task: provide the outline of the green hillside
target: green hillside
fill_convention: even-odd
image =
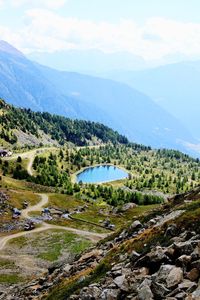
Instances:
[[[34,112],[29,109],[25,109],[17,108],[11,105],[7,104],[4,100],[0,99],[0,138],[9,144],[15,145],[19,142],[20,134],[25,134],[24,140],[25,139],[24,143],[31,143],[30,136],[32,136],[33,140],[32,144],[34,145],[35,138],[42,141],[43,136],[50,137],[52,144],[57,142],[63,146],[66,142],[70,142],[76,145],[81,146],[92,144],[109,143],[107,142],[116,143],[121,143],[128,144],[128,139],[102,124],[88,121],[78,120],[74,120],[56,115],[52,115],[48,113]]]

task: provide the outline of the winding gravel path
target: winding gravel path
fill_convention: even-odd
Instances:
[[[27,168],[26,168],[28,173],[29,173],[32,177],[33,173],[32,167],[34,159],[36,155],[46,151],[49,150],[53,150],[58,148],[54,147],[48,147],[46,148],[39,148],[35,149],[22,153],[17,153],[9,157],[6,157],[2,159],[5,160],[14,160],[18,158],[19,156],[23,159],[27,159],[28,161]]]
[[[2,250],[6,246],[7,242],[15,238],[16,238],[30,234],[34,233],[38,233],[43,231],[52,230],[63,230],[71,232],[75,234],[80,235],[94,242],[96,242],[106,237],[109,234],[103,234],[87,231],[74,228],[70,227],[54,225],[43,222],[40,227],[34,229],[30,231],[25,231],[5,236],[1,237],[0,238],[0,250]],[[44,205],[45,206],[48,202],[48,195],[44,194],[39,194],[41,198],[41,201],[37,204],[33,206],[28,207],[27,209],[22,210],[22,215],[21,213],[22,218],[27,219],[29,219],[29,213],[33,211],[41,211]]]
[[[48,200],[49,200],[47,195],[45,194],[39,194],[40,198],[41,196],[41,201],[35,205],[33,206],[28,207],[25,209],[21,211],[21,215],[24,219],[28,219],[30,218],[29,213],[35,211],[42,211],[43,207],[48,204]]]

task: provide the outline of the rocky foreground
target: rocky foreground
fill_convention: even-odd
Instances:
[[[200,188],[195,191],[186,195],[174,198],[169,204],[164,206],[161,211],[154,212],[150,215],[134,221],[128,228],[104,241],[78,258],[73,264],[64,264],[60,266],[53,265],[43,277],[33,281],[19,288],[15,287],[5,292],[1,292],[0,299],[14,300],[37,299],[60,300],[60,299],[83,300],[108,300],[121,299],[140,300],[163,299],[173,300],[177,299],[196,300],[200,299]]]

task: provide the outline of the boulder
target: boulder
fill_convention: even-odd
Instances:
[[[151,287],[151,280],[147,279],[145,279],[141,284],[138,289],[138,299],[141,300],[153,300],[153,294],[150,287]]]
[[[194,248],[191,242],[189,241],[186,241],[184,242],[175,243],[174,245],[174,248],[177,254],[180,254],[177,256],[184,255],[190,255],[194,250]]]
[[[191,256],[187,255],[181,255],[177,260],[177,265],[180,266],[184,268],[188,266],[188,263],[189,265],[192,259]]]
[[[86,253],[85,255],[84,253],[78,261],[78,263],[82,263],[89,260],[99,259],[103,252],[102,250],[95,249],[91,251]]]
[[[106,300],[115,300],[117,299],[120,292],[118,289],[104,289],[102,293],[100,294],[100,298],[97,299]]]
[[[152,284],[151,289],[153,293],[156,297],[156,298],[163,299],[164,299],[165,295],[169,293],[171,291],[165,287],[164,284],[161,284],[157,282],[152,282]]]
[[[133,222],[130,227],[131,230],[141,229],[143,226],[139,220],[137,220]]]
[[[133,277],[134,275],[137,279],[146,277],[149,273],[149,269],[145,267],[141,267],[143,268],[133,270],[132,275],[133,273]]]
[[[188,295],[184,292],[181,292],[175,295],[175,299],[180,300],[186,299],[184,298]]]
[[[157,247],[152,249],[151,252],[150,252],[136,261],[135,266],[140,267],[147,267],[149,268],[151,273],[154,273],[158,271],[156,270],[159,270],[161,264],[164,263],[168,263],[171,261],[169,257],[165,254],[167,252],[162,247],[158,246]]]
[[[198,287],[192,294],[192,300],[199,300],[200,298],[200,287]]]
[[[183,280],[183,270],[179,267],[173,267],[169,273],[166,280],[167,286],[169,288],[175,287],[177,285]]]
[[[161,265],[161,266],[158,272],[153,275],[152,277],[155,282],[157,282],[165,284],[168,276],[171,271],[175,266],[171,265]]]
[[[87,287],[86,287],[81,290],[80,295],[82,300],[98,300],[100,295],[101,291],[98,287],[94,286],[90,287],[91,286]]]
[[[124,212],[135,207],[137,207],[137,204],[133,203],[127,203],[123,205],[121,209],[122,212]]]
[[[127,281],[125,277],[125,275],[120,275],[122,276],[119,276],[114,279],[114,283],[115,283],[117,287],[124,291],[128,291],[128,285]]]
[[[63,269],[63,272],[69,273],[73,266],[69,264],[66,264]]]
[[[196,281],[199,277],[200,276],[200,272],[199,269],[195,268],[192,268],[186,275],[187,278],[192,281]]]
[[[194,250],[191,254],[192,260],[198,260],[200,257],[200,241]]]
[[[150,226],[156,225],[157,223],[156,219],[152,219],[148,221],[147,225]]]
[[[175,237],[177,234],[178,236],[179,230],[176,224],[170,224],[167,228],[165,232],[165,236],[171,237]]]
[[[184,290],[188,292],[190,292],[194,291],[197,286],[197,284],[187,279],[184,279],[183,282],[178,285],[178,287],[180,290]]]

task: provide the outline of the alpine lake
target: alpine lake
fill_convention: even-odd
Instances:
[[[117,180],[124,179],[128,177],[128,172],[116,166],[110,165],[98,165],[100,166],[89,167],[80,172],[76,175],[76,182],[89,183],[103,183]]]

